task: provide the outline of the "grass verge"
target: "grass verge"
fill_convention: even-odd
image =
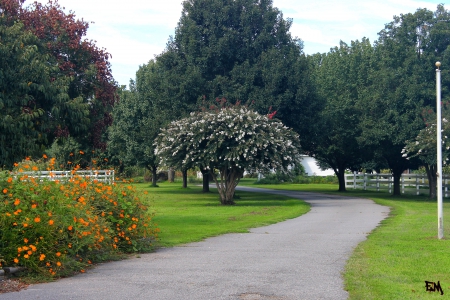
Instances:
[[[344,275],[346,289],[349,293],[349,299],[442,299],[440,291],[427,291],[425,281],[439,283],[445,296],[450,295],[450,199],[444,199],[444,240],[437,240],[437,204],[423,196],[392,196],[386,193],[355,190],[347,190],[346,195],[354,197],[359,197],[371,199],[377,203],[391,208],[390,216],[386,219],[370,234],[366,240],[357,246],[347,263]],[[289,184],[267,185],[255,185],[248,181],[243,184],[256,187],[339,194],[337,185],[320,184],[316,185]]]
[[[211,193],[201,193],[201,187],[193,186],[183,189],[176,183],[160,183],[158,188],[149,187],[149,183],[138,183],[134,185],[138,191],[148,191],[150,201],[149,206],[156,211],[153,220],[160,230],[159,237],[161,247],[170,247],[191,242],[200,241],[206,238],[227,233],[248,232],[249,229],[275,223],[297,217],[309,211],[309,205],[301,200],[275,195],[237,191],[236,205],[230,206],[220,205],[218,193],[213,188]]]

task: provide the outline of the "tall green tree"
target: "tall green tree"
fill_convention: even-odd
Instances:
[[[305,149],[308,147],[315,117],[321,106],[315,95],[311,79],[311,71],[303,51],[302,40],[292,37],[289,31],[293,20],[283,18],[282,12],[272,5],[272,0],[188,0],[183,2],[183,7],[180,19],[173,38],[169,40],[165,51],[155,59],[161,66],[160,76],[164,83],[158,86],[161,92],[156,105],[172,110],[173,120],[196,110],[202,101],[208,102],[217,98],[232,101],[254,102],[253,107],[260,113],[266,114],[271,106],[279,119],[302,135]]]
[[[48,53],[45,47],[34,34],[26,29],[23,23],[10,20],[4,11],[0,18],[0,36],[1,40],[0,47],[0,167],[12,168],[14,162],[21,160],[26,156],[37,154],[41,155],[50,142],[47,132],[55,130],[53,119],[61,116],[58,106],[63,104],[68,109],[78,111],[72,120],[64,120],[65,124],[73,122],[85,123],[89,108],[76,100],[69,102],[67,94],[69,80],[57,76],[59,69],[56,62]]]
[[[8,86],[1,90],[5,109],[0,112],[5,127],[12,128],[17,127],[15,122],[25,116],[27,124],[17,128],[29,128],[29,133],[15,132],[9,130],[1,131],[10,134],[7,138],[1,137],[9,143],[2,143],[2,154],[10,153],[1,160],[0,165],[9,166],[12,161],[22,160],[23,154],[32,155],[50,146],[56,138],[74,137],[82,146],[86,153],[91,153],[93,149],[105,150],[105,128],[111,124],[111,110],[117,98],[116,86],[111,74],[110,65],[108,61],[109,55],[104,49],[99,49],[93,41],[83,40],[88,28],[88,23],[77,19],[73,13],[66,14],[56,1],[50,1],[45,5],[38,3],[25,7],[22,0],[2,0],[0,4],[2,35],[2,40],[11,41],[10,34],[15,35],[16,26],[20,26],[24,34],[19,39],[28,36],[19,49],[8,49],[12,44],[3,44],[5,53],[1,62],[2,83]],[[35,142],[36,146],[30,147],[19,140],[28,139],[30,143]],[[22,71],[14,73],[6,71],[16,67]],[[28,55],[23,56],[20,51]]]
[[[439,60],[447,62],[449,58],[447,47],[450,38],[449,15],[441,4],[434,13],[426,9],[419,9],[414,13],[404,14],[395,17],[379,34],[379,38],[376,42],[373,61],[375,62],[371,75],[373,80],[360,104],[363,108],[364,115],[362,125],[362,133],[361,142],[371,147],[386,161],[394,176],[394,195],[400,195],[400,179],[402,172],[411,167],[411,161],[402,156],[402,151],[407,140],[413,140],[424,126],[421,116],[422,107],[435,107],[435,61]],[[444,88],[448,89],[447,83]]]
[[[151,103],[144,98],[137,90],[135,83],[131,81],[128,90],[123,89],[119,91],[120,100],[115,106],[113,112],[113,123],[109,128],[109,144],[108,151],[125,165],[136,165],[144,167],[152,173],[152,185],[157,187],[157,170],[159,162],[154,153],[154,141],[160,129],[159,117],[157,112],[153,110]]]
[[[316,121],[321,129],[317,133],[313,149],[308,153],[316,158],[319,162],[332,168],[339,179],[339,191],[345,191],[345,173],[346,169],[356,170],[360,168],[362,164],[370,158],[370,152],[361,145],[358,140],[361,134],[360,120],[361,112],[357,104],[363,94],[365,87],[370,84],[369,79],[373,49],[368,39],[364,39],[360,42],[356,40],[349,45],[341,41],[340,46],[336,47],[326,54],[317,54],[310,59],[315,65],[315,72],[314,77],[318,94],[326,104]]]

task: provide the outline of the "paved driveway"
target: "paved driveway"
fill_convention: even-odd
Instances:
[[[33,285],[19,292],[0,294],[0,299],[47,299],[63,300],[68,299],[144,299],[161,300],[190,299],[194,300],[229,299],[255,300],[260,299],[274,300],[325,299],[345,299],[349,296],[343,288],[342,274],[346,262],[355,246],[388,215],[389,209],[369,200],[311,193],[268,190],[263,190],[270,193],[280,194],[302,199],[311,204],[311,211],[300,217],[269,226],[253,229],[250,233],[236,234],[228,234],[179,247],[164,249],[136,258],[99,265],[83,274],[50,283]],[[239,189],[263,191],[260,189],[240,187]]]

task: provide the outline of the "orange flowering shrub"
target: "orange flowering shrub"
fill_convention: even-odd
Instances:
[[[137,195],[133,187],[124,183],[111,185],[75,176],[66,182],[37,179],[27,175],[14,177],[13,173],[3,172],[0,176],[0,266],[25,266],[29,271],[51,276],[63,276],[83,270],[92,263],[108,259],[121,252],[150,251],[156,241],[158,229],[153,226],[151,219],[152,215]]]

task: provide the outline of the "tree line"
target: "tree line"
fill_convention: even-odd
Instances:
[[[442,62],[442,96],[446,103],[449,78],[450,15],[443,5],[438,5],[436,11],[421,9],[397,16],[380,31],[378,39],[372,42],[365,38],[347,43],[342,42],[327,53],[305,55],[302,40],[292,36],[289,30],[292,24],[269,0],[184,0],[180,19],[174,36],[170,37],[163,52],[141,66],[128,87],[118,87],[111,76],[107,53],[81,38],[87,29],[87,24],[76,19],[73,14],[66,14],[54,3],[23,8],[17,1],[6,0],[1,3],[1,37],[0,112],[1,164],[6,167],[32,152],[50,148],[69,151],[68,142],[89,149],[101,151],[117,165],[141,165],[152,171],[154,180],[162,159],[155,154],[156,141],[162,129],[173,121],[188,117],[192,113],[224,99],[232,103],[241,102],[260,114],[276,113],[275,117],[299,135],[302,153],[315,157],[323,167],[331,167],[339,179],[339,190],[345,191],[344,171],[391,169],[394,176],[394,194],[400,194],[399,176],[405,171],[423,165],[432,170],[434,161],[422,149],[412,148],[432,125],[435,108],[435,61]],[[198,165],[206,177],[208,165]]]

